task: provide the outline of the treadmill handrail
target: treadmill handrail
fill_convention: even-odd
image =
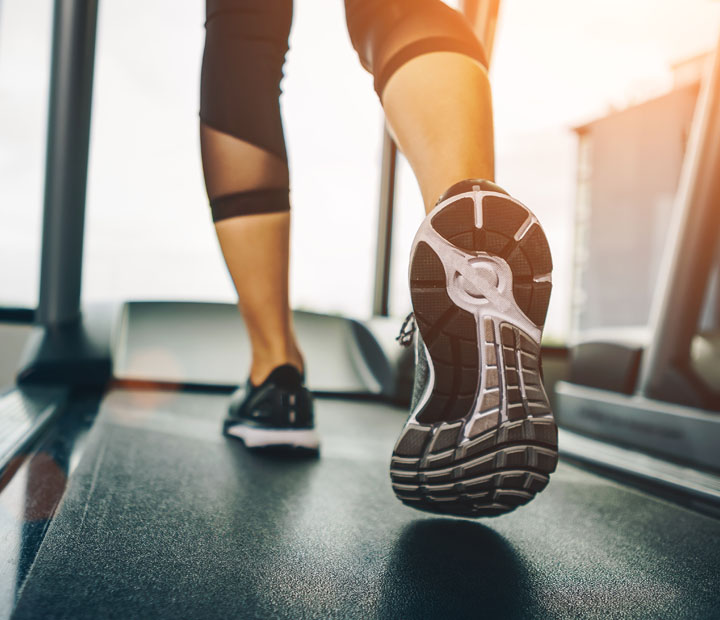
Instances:
[[[674,214],[668,237],[669,248],[660,267],[650,315],[651,340],[642,358],[638,388],[639,394],[664,400],[673,398],[673,387],[668,384],[669,375],[689,360],[691,341],[696,331],[708,274],[712,261],[720,220],[720,152],[720,38],[713,62],[703,83],[696,107],[675,201]]]

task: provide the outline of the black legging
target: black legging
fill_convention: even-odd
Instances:
[[[287,163],[287,156],[279,106],[280,84],[292,18],[292,0],[207,0],[206,39],[202,66],[200,118],[205,126],[266,150]],[[345,0],[346,21],[351,40],[363,66],[373,74],[376,91],[380,97],[389,79],[396,70],[414,57],[434,51],[451,51],[465,54],[486,65],[484,51],[464,16],[437,0]],[[214,196],[209,192],[214,221],[246,214],[289,210],[288,187],[274,187]]]

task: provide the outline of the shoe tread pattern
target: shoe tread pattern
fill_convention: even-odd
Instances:
[[[416,250],[411,271],[411,291],[415,313],[415,318],[431,356],[436,377],[436,387],[423,410],[423,421],[434,422],[451,418],[458,412],[466,412],[472,405],[477,390],[478,372],[477,340],[475,319],[470,313],[457,307],[450,299],[445,286],[445,273],[440,259],[426,243],[420,242]]]
[[[479,396],[482,402],[480,415],[457,420],[431,423],[412,423],[407,425],[396,444],[391,464],[391,478],[394,490],[400,501],[422,510],[465,516],[493,516],[503,514],[529,501],[544,488],[557,463],[557,430],[541,379],[539,365],[539,347],[523,332],[509,323],[486,318],[481,346],[494,349],[496,366],[484,366],[484,380]]]
[[[473,199],[467,198],[460,199],[439,212],[433,219],[432,224],[437,232],[455,246],[468,253],[485,252],[506,259],[513,272],[513,294],[520,309],[540,328],[544,325],[552,286],[550,282],[536,282],[535,279],[550,274],[553,266],[548,242],[542,228],[534,221],[518,241],[514,237],[530,216],[529,211],[515,201],[499,196],[487,196],[483,202],[482,228],[475,228],[474,207]]]
[[[405,503],[421,510],[465,516],[491,516],[505,513],[526,502],[544,487],[557,462],[557,430],[541,380],[539,346],[526,334],[510,323],[486,318],[479,328],[473,315],[455,305],[447,294],[445,270],[440,258],[425,242],[419,241],[411,259],[410,286],[416,321],[430,356],[435,375],[434,389],[413,423],[407,425],[396,444],[391,466],[391,479],[396,495]],[[553,265],[544,232],[534,220],[528,227],[529,210],[509,199],[491,196],[484,198],[481,228],[475,226],[474,200],[465,197],[445,207],[432,219],[432,227],[453,245],[470,254],[484,252],[504,258],[512,269],[514,300],[529,319],[541,329],[546,317],[551,283],[534,279],[550,274]],[[479,368],[478,347],[485,347],[483,368]],[[472,418],[476,397],[481,414]],[[515,239],[517,232],[526,227],[525,232]]]

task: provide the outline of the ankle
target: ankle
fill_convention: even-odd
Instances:
[[[260,355],[254,354],[250,370],[250,380],[252,384],[256,386],[261,384],[275,368],[282,365],[289,364],[295,367],[302,375],[304,372],[304,361],[299,349],[295,348],[288,351],[276,352],[273,354],[268,354]]]

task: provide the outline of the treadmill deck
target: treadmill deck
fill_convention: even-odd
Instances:
[[[529,504],[505,516],[477,521],[435,517],[404,506],[392,495],[388,471],[390,453],[407,412],[375,402],[317,399],[317,422],[323,442],[321,459],[298,459],[249,453],[240,442],[220,436],[227,395],[165,391],[114,389],[105,398],[82,457],[20,594],[13,618],[241,617],[246,618],[361,618],[712,617],[720,607],[718,542],[720,530],[718,521],[561,462],[547,489]]]

